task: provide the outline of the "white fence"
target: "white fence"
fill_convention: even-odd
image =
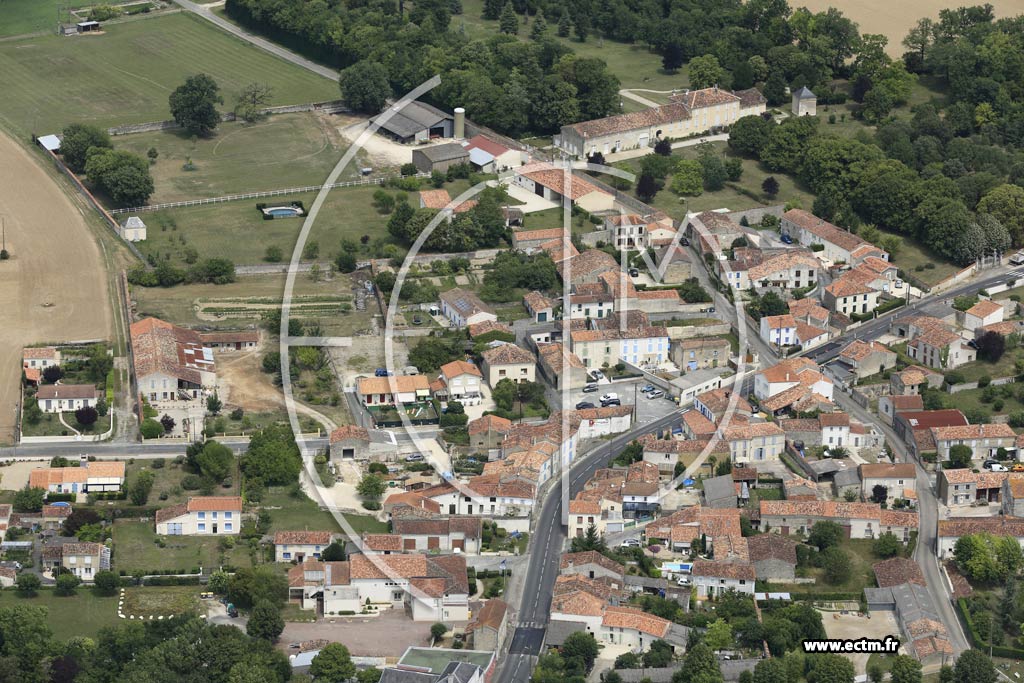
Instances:
[[[121,209],[115,209],[109,212],[115,214],[136,213],[166,209],[196,206],[267,197],[313,192],[317,192],[323,189],[329,189],[378,184],[382,184],[394,176],[381,176],[347,181],[342,181],[330,184],[315,185],[277,190],[262,191],[211,198],[188,200]],[[425,173],[417,173],[414,177],[430,177]]]

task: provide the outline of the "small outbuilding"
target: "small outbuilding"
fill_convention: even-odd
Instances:
[[[413,150],[412,161],[420,172],[427,173],[435,171],[445,172],[451,167],[458,164],[469,163],[471,154],[462,145],[455,143],[445,143]]]
[[[77,33],[84,33],[98,31],[102,28],[98,21],[85,21],[76,23]]]
[[[436,138],[452,138],[454,133],[454,117],[439,109],[423,102],[413,101],[401,107],[395,106],[372,118],[371,123],[380,123],[379,131],[392,137],[402,143],[424,142]],[[389,117],[385,118],[390,113]]]
[[[59,153],[61,142],[60,138],[54,134],[37,137],[37,143],[45,149],[56,154]]]
[[[127,241],[134,242],[145,241],[147,238],[147,227],[140,217],[136,216],[130,216],[121,226],[121,238]]]
[[[792,93],[792,113],[796,116],[816,116],[816,107],[817,97],[811,90],[804,86],[800,88]]]

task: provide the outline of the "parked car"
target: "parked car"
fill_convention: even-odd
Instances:
[[[664,396],[664,391],[660,390],[654,390],[647,395],[648,399],[655,399],[660,398]]]
[[[239,615],[237,608],[231,603],[227,603],[227,613],[230,618],[237,618]]]
[[[417,454],[412,454],[406,457],[405,460],[407,462],[417,462],[422,461],[426,458],[423,454],[415,453]]]
[[[595,408],[595,404],[591,402],[587,401],[582,401],[577,403],[575,407],[577,411],[578,410],[590,409]]]
[[[599,391],[599,386],[595,383],[588,383],[582,389],[583,393],[591,393]]]
[[[792,238],[787,234],[782,234],[780,237],[781,241],[786,244],[792,244],[793,242]]]
[[[684,237],[679,239],[681,240],[679,241],[680,245],[685,246],[689,246],[689,242],[687,238]]]
[[[715,313],[716,311],[715,306],[711,306],[701,309],[702,314],[703,313]]]
[[[392,376],[392,373],[385,368],[377,368],[375,371],[375,377],[387,377]]]
[[[993,458],[988,458],[990,459],[986,459],[983,463],[983,467],[988,467],[991,465],[995,464],[999,464],[999,461]]]
[[[635,277],[639,276],[639,270],[636,268],[628,268],[628,273],[630,277]]]
[[[607,393],[601,396],[600,400],[602,403],[613,400],[619,400],[617,393],[611,392],[612,393]]]
[[[656,387],[650,384],[649,384],[642,387],[641,386],[640,392],[645,394],[656,390]]]
[[[620,547],[630,548],[639,547],[641,546],[639,539],[634,538],[624,539],[620,545]]]
[[[690,585],[691,581],[690,576],[681,576],[676,581],[677,585],[682,586],[686,586]]]
[[[598,382],[606,378],[603,373],[599,370],[591,370],[589,374],[592,379],[596,382]]]
[[[620,400],[617,398],[606,401],[601,401],[601,406],[603,407],[616,406],[620,406],[621,404]]]
[[[985,468],[992,472],[1008,472],[1009,470],[1007,467],[997,462],[998,463],[986,464]]]

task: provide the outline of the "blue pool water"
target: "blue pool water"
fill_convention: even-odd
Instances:
[[[300,211],[296,208],[288,207],[280,207],[278,208],[267,209],[267,213],[276,217],[294,217],[300,215]]]

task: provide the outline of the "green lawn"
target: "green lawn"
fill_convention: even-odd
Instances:
[[[341,528],[330,511],[320,509],[319,504],[304,494],[297,498],[292,496],[288,487],[269,488],[260,505],[269,511],[271,516],[270,533],[281,530],[326,530],[339,533]],[[389,529],[388,524],[380,521],[370,515],[345,514],[345,518],[357,534],[368,533],[387,533]]]
[[[75,433],[63,425],[56,413],[45,413],[39,422],[33,425],[23,420],[22,427],[23,436],[63,436],[71,435]],[[112,416],[109,412],[106,416],[98,417],[97,421],[87,430],[78,425],[73,412],[64,412],[64,420],[75,429],[87,436],[93,436],[105,433],[109,429]]]
[[[908,276],[922,282],[926,285],[932,286],[958,272],[960,268],[936,254],[929,248],[911,236],[883,230],[883,233],[896,235],[903,240],[903,248],[890,260]],[[930,263],[932,268],[925,267]],[[921,270],[917,270],[919,266],[923,266]]]
[[[53,35],[0,43],[0,73],[4,74],[5,92],[0,121],[21,135],[57,132],[70,123],[78,121],[107,126],[169,119],[168,96],[189,75],[202,72],[211,75],[220,85],[226,109],[232,108],[242,87],[257,80],[273,87],[273,104],[290,104],[338,98],[336,83],[272,56],[217,29],[208,22],[183,13],[107,26],[104,35],[68,39]]]
[[[845,551],[850,560],[851,570],[851,577],[845,584],[833,585],[828,583],[823,579],[824,570],[819,568],[808,568],[805,575],[817,579],[815,584],[802,584],[796,589],[800,592],[817,593],[824,593],[847,592],[861,594],[865,587],[875,585],[875,580],[871,565],[879,561],[872,551],[874,541],[870,539],[844,539],[840,547]],[[783,589],[776,586],[769,588],[773,591]]]
[[[1024,350],[1018,349],[1005,352],[997,362],[991,362],[984,360],[978,360],[956,368],[956,372],[963,373],[966,382],[974,382],[985,376],[992,378],[1012,376],[1019,374],[1016,370],[1015,365],[1016,361],[1024,358]]]
[[[194,613],[200,611],[199,593],[202,589],[198,586],[175,586],[155,587],[133,587],[125,589],[125,599],[123,609],[125,614],[143,618],[175,615],[189,613]]]
[[[256,207],[257,200],[243,200],[193,207],[172,209],[143,214],[143,218],[149,227],[147,240],[137,244],[144,253],[181,259],[186,246],[194,247],[202,255],[226,256],[238,264],[263,263],[268,247],[277,247],[282,251],[285,263],[289,260],[303,223],[303,218],[264,220]],[[371,204],[376,185],[331,189],[306,243],[318,242],[322,257],[331,258],[337,253],[342,237],[358,241],[363,236],[386,239],[388,216],[380,214]],[[305,207],[310,207],[316,197],[315,193],[282,196],[280,202],[302,201]]]
[[[56,30],[58,6],[63,9],[87,6],[94,4],[83,0],[4,0],[0,5],[0,36],[10,36],[47,31],[52,33]],[[62,21],[69,22],[69,12],[62,11],[61,15]]]
[[[74,596],[61,597],[56,595],[52,589],[42,589],[34,598],[21,598],[11,589],[0,592],[0,609],[17,605],[47,608],[47,624],[53,632],[54,638],[60,642],[78,636],[94,638],[101,628],[115,626],[123,622],[117,615],[117,596],[98,597],[90,587],[80,586]]]
[[[164,536],[165,547],[161,547],[155,542],[157,538],[152,520],[146,522],[119,520],[114,524],[114,568],[129,575],[136,571],[189,571],[200,566],[205,570],[220,566],[222,554],[219,548],[220,538],[185,536]],[[223,564],[238,566],[251,566],[247,547],[235,536],[235,547],[223,553]]]
[[[143,156],[154,147],[160,155],[151,167],[156,191],[150,199],[152,204],[257,191],[307,186],[322,183],[349,146],[336,130],[344,121],[335,117],[325,119],[313,113],[302,113],[275,115],[257,123],[231,122],[221,124],[215,136],[193,142],[190,135],[179,129],[119,136],[114,141],[117,148],[131,151]],[[367,164],[354,160],[339,180],[355,179],[358,175],[358,168]],[[196,169],[190,171],[182,170],[189,157]],[[245,202],[257,219],[251,202]]]
[[[175,464],[173,457],[167,457],[163,467],[157,468],[153,467],[153,460],[135,460],[126,464],[126,485],[130,488],[142,471],[151,471],[155,477],[149,500],[150,504],[158,505],[162,507],[186,502],[189,496],[203,495],[197,490],[183,490],[181,486],[182,479],[188,474],[183,465]],[[222,496],[240,495],[240,476],[237,472],[237,461],[230,475],[232,485],[228,488],[218,485],[212,490],[211,495]],[[169,496],[165,499],[159,498],[164,492]]]

